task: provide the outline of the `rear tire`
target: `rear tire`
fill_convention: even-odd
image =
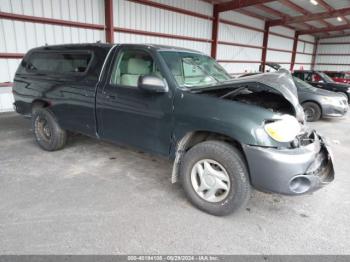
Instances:
[[[35,138],[39,146],[45,150],[50,151],[54,151],[62,149],[65,146],[67,138],[67,132],[61,128],[57,122],[53,113],[49,109],[43,108],[34,108],[32,115],[32,126]]]
[[[180,168],[180,179],[186,194],[190,202],[199,209],[216,216],[224,216],[232,213],[246,204],[250,197],[250,193],[251,189],[249,180],[248,171],[244,159],[239,151],[232,146],[224,142],[216,141],[207,141],[196,145],[189,150],[185,155]]]
[[[306,121],[311,122],[318,121],[321,117],[322,114],[321,109],[316,103],[312,102],[307,102],[303,104],[302,103],[302,108],[303,107],[306,119]]]

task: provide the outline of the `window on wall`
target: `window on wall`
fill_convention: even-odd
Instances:
[[[59,74],[72,73],[83,73],[87,71],[92,55],[89,53],[72,53],[50,52],[35,52],[30,55],[27,64],[27,69],[32,72],[38,72]]]
[[[153,59],[150,54],[144,51],[140,50],[127,50],[123,51],[117,60],[113,68],[113,71],[111,79],[111,84],[116,85],[120,85],[133,87],[137,87],[139,78],[140,76],[149,75],[153,75],[158,77],[163,78],[158,67]]]

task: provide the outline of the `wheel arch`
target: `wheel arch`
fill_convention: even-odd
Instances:
[[[310,102],[308,103],[313,103],[317,105],[320,109],[321,113],[321,118],[323,115],[323,109],[321,105],[318,101],[309,99],[304,101],[300,104],[303,106],[304,104]]]
[[[36,108],[46,108],[51,106],[52,105],[48,102],[42,99],[35,99],[31,104],[32,111]]]
[[[179,175],[179,170],[183,157],[187,151],[196,145],[202,142],[210,140],[221,141],[225,142],[235,147],[241,152],[244,159],[247,165],[247,163],[242,145],[237,139],[231,136],[218,132],[209,131],[205,130],[198,130],[194,131],[190,131],[186,133],[179,139],[177,141],[174,147],[173,146],[173,151],[172,155],[174,155],[175,159],[173,164],[172,175],[171,179],[172,183],[177,183]],[[247,167],[248,169],[248,164]]]

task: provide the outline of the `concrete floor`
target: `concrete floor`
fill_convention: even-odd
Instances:
[[[12,113],[0,114],[0,254],[186,254],[350,254],[350,178],[349,173],[350,117],[338,120],[321,121],[312,125],[330,139],[335,157],[336,180],[329,186],[311,195],[296,197],[288,197],[254,192],[247,208],[227,217],[220,218],[208,215],[191,206],[184,196],[181,186],[170,184],[171,164],[168,160],[153,157],[139,152],[81,136],[71,138],[67,147],[62,151],[50,153],[41,150],[35,143],[31,132],[30,121]]]

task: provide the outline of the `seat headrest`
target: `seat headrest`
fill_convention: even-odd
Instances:
[[[150,65],[150,61],[142,60],[144,59],[134,58],[130,58],[127,65],[127,74],[142,75],[146,75],[151,73]]]

